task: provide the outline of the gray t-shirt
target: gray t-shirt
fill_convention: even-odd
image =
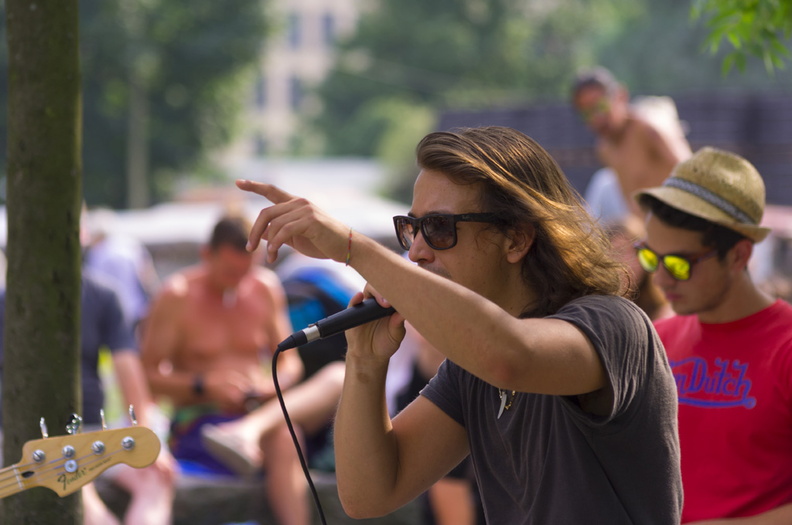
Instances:
[[[422,394],[465,428],[488,524],[501,525],[679,524],[682,502],[682,488],[680,476],[676,388],[663,347],[649,319],[632,303],[619,297],[594,295],[572,301],[550,317],[568,321],[580,329],[592,342],[603,363],[613,394],[610,413],[601,417],[581,410],[577,397],[518,393],[509,409],[497,419],[500,403],[499,390],[446,360]]]

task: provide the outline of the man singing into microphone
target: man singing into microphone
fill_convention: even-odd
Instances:
[[[472,458],[488,524],[677,524],[682,503],[676,416],[676,390],[664,351],[648,318],[622,295],[622,267],[611,258],[607,244],[554,160],[534,141],[513,129],[493,127],[431,133],[417,147],[418,173],[410,215],[394,217],[397,236],[413,263],[328,216],[309,202],[270,185],[240,180],[237,186],[265,197],[274,204],[262,210],[249,235],[251,250],[264,238],[269,259],[273,262],[284,243],[311,257],[329,258],[354,267],[368,282],[365,293],[399,312],[348,331],[345,384],[334,428],[339,493],[346,512],[356,518],[384,515],[415,498],[467,456]],[[389,359],[403,339],[405,318],[447,359],[419,397],[391,421],[385,402],[384,388]]]

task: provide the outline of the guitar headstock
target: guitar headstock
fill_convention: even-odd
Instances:
[[[29,441],[24,445],[20,462],[13,466],[15,492],[38,486],[48,487],[62,497],[70,494],[93,480],[107,468],[122,463],[137,468],[146,467],[155,461],[160,451],[160,442],[158,437],[147,427],[133,426],[130,427],[51,437]]]

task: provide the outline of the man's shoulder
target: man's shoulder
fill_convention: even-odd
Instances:
[[[164,282],[157,295],[159,300],[172,301],[176,301],[186,299],[192,289],[196,287],[201,279],[200,270],[196,268],[188,268],[175,273],[168,277]]]
[[[642,114],[632,113],[628,119],[628,127],[625,136],[626,140],[639,140],[647,142],[657,139],[661,136],[661,132],[658,126],[653,122],[647,119]]]
[[[601,160],[619,173],[618,167],[626,163],[629,165],[636,158],[642,158],[652,139],[657,133],[648,122],[635,115],[630,115],[625,122],[620,133],[615,133],[613,137],[601,137],[597,144],[597,151]]]
[[[756,323],[768,326],[773,325],[788,333],[790,338],[792,338],[792,305],[784,299],[776,299],[771,305],[762,311],[760,311],[756,317]]]
[[[114,282],[105,275],[88,269],[84,269],[81,275],[81,280],[83,292],[93,298],[97,296],[102,297],[115,297],[120,294]]]
[[[679,330],[692,323],[698,323],[697,317],[694,315],[688,315],[684,316],[680,315],[672,315],[672,316],[660,319],[654,320],[653,323],[658,334],[670,333],[674,331]]]
[[[638,307],[631,301],[619,295],[613,294],[595,294],[593,293],[580,296],[568,302],[562,309],[569,306],[578,305],[601,307],[606,307],[625,308],[631,310],[638,310]]]
[[[258,290],[264,292],[282,294],[283,292],[283,286],[280,277],[272,270],[268,268],[259,266],[252,269],[249,275],[248,281],[254,285]]]
[[[769,307],[778,312],[778,315],[784,316],[788,318],[792,318],[792,305],[787,300],[779,298],[775,300],[773,304]]]
[[[587,318],[602,321],[609,319],[613,322],[620,323],[624,322],[631,323],[638,323],[644,320],[644,315],[634,302],[628,300],[618,295],[610,294],[587,294],[572,300],[560,308],[558,312],[550,317],[565,319]]]

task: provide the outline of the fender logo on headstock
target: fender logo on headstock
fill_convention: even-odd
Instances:
[[[111,458],[107,457],[87,467],[83,467],[72,473],[63,473],[58,476],[58,481],[62,486],[64,491],[68,490],[71,484],[78,482],[88,474],[98,469],[101,472],[106,469],[105,464],[111,461]],[[80,483],[81,485],[85,483]]]
[[[122,463],[134,468],[142,468],[154,463],[160,451],[160,440],[149,428],[134,426],[121,429],[97,431],[83,434],[51,437],[27,442],[23,447],[23,460],[16,464],[0,469],[0,499],[24,490],[37,486],[49,488],[62,497],[77,490],[94,479],[102,472],[111,466]],[[62,453],[66,447],[74,448],[73,460],[68,460]],[[93,444],[105,446],[99,454],[93,450]],[[68,470],[75,470],[72,472],[65,471],[69,462]]]
[[[58,482],[62,484],[63,490],[67,490],[70,485],[78,481],[85,476],[86,472],[86,468],[81,468],[73,473],[63,473],[58,476]]]

